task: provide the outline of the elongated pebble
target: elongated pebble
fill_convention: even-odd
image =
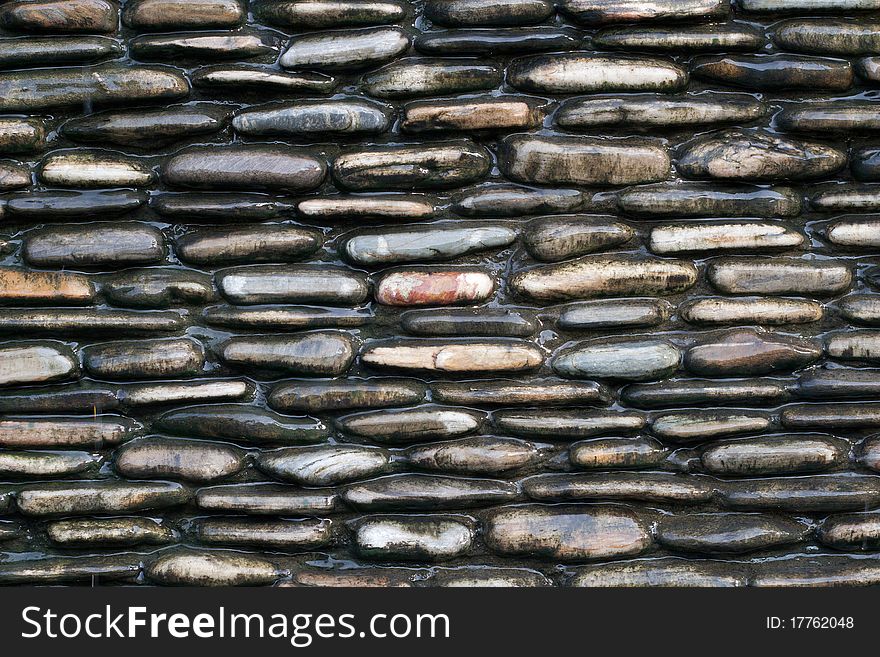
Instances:
[[[383,473],[389,468],[391,461],[390,453],[383,449],[358,445],[321,445],[312,447],[288,448],[264,452],[257,458],[257,464],[260,469],[277,479],[312,487],[331,486],[350,481],[369,478]]]
[[[438,510],[490,506],[512,501],[518,497],[519,491],[515,484],[503,481],[489,479],[463,478],[415,474],[398,474],[352,484],[342,493],[343,500],[356,509],[365,511],[380,510]]]
[[[553,370],[563,376],[578,378],[618,379],[638,381],[664,378],[677,368],[681,360],[681,353],[677,347],[665,340],[628,340],[609,342],[604,339],[595,342],[581,343],[570,350],[555,357],[552,363]]]
[[[248,305],[267,303],[327,303],[337,305],[357,304],[366,300],[369,290],[366,279],[362,274],[338,267],[320,266],[265,266],[261,265],[220,270],[215,275],[217,286],[221,293],[233,303]]]
[[[649,239],[649,247],[652,252],[659,255],[673,254],[685,252],[742,250],[752,252],[758,251],[802,248],[806,240],[801,233],[780,223],[746,222],[727,223],[723,222],[692,222],[680,224],[665,224],[652,228]]]
[[[695,77],[724,84],[758,90],[846,90],[852,85],[854,77],[853,68],[849,61],[842,59],[780,53],[760,55],[707,55],[694,58],[691,62],[691,74]]]
[[[778,475],[828,470],[846,463],[850,449],[848,441],[821,434],[788,434],[784,435],[724,441],[709,445],[701,454],[701,463],[707,472],[725,476]]]
[[[473,433],[479,429],[483,420],[482,414],[472,411],[451,407],[429,406],[421,406],[409,409],[372,410],[350,415],[337,419],[336,423],[341,432],[385,444],[411,443],[426,440],[449,438]]]
[[[474,58],[403,58],[367,74],[362,79],[362,86],[369,95],[384,99],[396,99],[477,91],[492,89],[498,86],[502,80],[502,70],[495,64]]]
[[[660,466],[670,454],[669,450],[656,440],[649,437],[634,437],[632,438],[601,438],[573,443],[569,449],[569,459],[576,468],[585,469],[635,469]]]
[[[220,358],[230,365],[283,371],[314,376],[330,376],[343,374],[351,364],[355,356],[356,342],[347,333],[330,331],[317,331],[295,336],[240,336],[231,338],[223,343],[220,348]]]
[[[679,308],[679,316],[689,323],[714,325],[737,324],[782,325],[807,323],[819,321],[824,317],[823,306],[815,301],[783,298],[739,298],[732,299],[717,297],[698,299]]]
[[[437,382],[431,385],[432,397],[438,401],[467,405],[515,405],[522,404],[546,406],[552,406],[604,404],[610,400],[610,394],[608,390],[596,382],[542,379],[526,382],[507,379],[484,379],[462,382]]]
[[[493,422],[500,431],[527,438],[562,439],[575,439],[605,434],[628,433],[642,429],[647,421],[641,414],[630,412],[595,410],[542,410],[522,411],[502,410],[494,413]]]
[[[880,547],[880,516],[875,513],[853,513],[828,516],[818,527],[817,535],[821,543],[830,547],[841,550],[854,550],[861,551],[874,550]]]
[[[214,486],[199,489],[195,495],[195,502],[201,509],[226,513],[256,515],[313,516],[334,511],[338,502],[338,495],[331,489],[303,489],[286,485],[257,483],[258,484],[238,484]]]
[[[767,514],[713,513],[681,514],[665,517],[659,523],[657,540],[663,545],[672,549],[687,552],[733,554],[777,547],[800,542],[807,538],[810,530],[807,525],[789,518]]]
[[[221,545],[231,547],[251,547],[286,551],[314,548],[327,544],[332,537],[332,521],[314,518],[302,519],[220,518],[205,518],[197,521],[193,529],[193,533],[201,543],[209,545]]]
[[[707,277],[713,287],[724,293],[741,294],[782,295],[786,294],[805,295],[814,294],[824,296],[838,293],[848,288],[852,280],[852,272],[847,264],[831,260],[805,260],[790,258],[767,258],[763,259],[740,258],[711,260],[707,269]]]
[[[346,378],[321,382],[303,381],[283,382],[274,387],[268,399],[269,405],[279,410],[288,411],[320,412],[339,409],[376,408],[411,405],[423,401],[426,396],[426,385],[414,379],[372,378],[366,379]]]
[[[0,475],[14,479],[22,478],[43,479],[68,476],[84,472],[96,467],[102,459],[88,452],[63,450],[53,451],[13,451],[7,449],[0,453]]]
[[[82,352],[85,369],[92,375],[98,378],[107,379],[167,378],[192,376],[201,372],[205,362],[204,347],[198,342],[188,338],[174,339],[146,340],[130,342],[117,342],[94,345],[85,348]]]
[[[171,542],[175,539],[175,531],[169,526],[152,518],[138,517],[121,517],[115,518],[71,519],[53,521],[47,525],[46,531],[50,541],[56,545],[67,547],[108,547],[163,544]]]
[[[291,444],[317,442],[327,438],[329,431],[323,423],[312,418],[283,416],[261,408],[245,404],[211,404],[176,409],[162,414],[156,421],[156,426],[174,435],[203,437],[258,444],[267,443]]]
[[[367,558],[417,560],[435,561],[453,558],[464,554],[470,549],[473,539],[472,530],[466,524],[455,519],[429,516],[376,516],[360,519],[354,531],[354,539],[358,553]]]
[[[399,27],[377,27],[354,30],[342,30],[324,33],[308,34],[294,37],[279,60],[281,67],[289,69],[348,70],[372,67],[396,58],[410,47],[410,36]]]
[[[0,346],[0,385],[14,385],[49,382],[69,378],[79,372],[79,363],[71,349],[62,343],[44,342],[32,342],[28,343],[6,343]]]
[[[690,443],[737,435],[763,432],[771,426],[771,420],[765,413],[750,411],[735,411],[692,410],[666,413],[652,418],[651,429],[655,435],[675,443]]]
[[[199,440],[190,440],[166,438],[142,438],[128,443],[114,453],[114,468],[123,476],[136,479],[169,478],[200,482],[208,482],[224,478],[236,473],[244,467],[244,454],[242,450],[229,445]]]
[[[409,447],[403,453],[406,462],[413,467],[430,471],[469,475],[498,475],[507,471],[519,469],[536,463],[540,458],[540,453],[537,447],[523,440],[488,436],[476,436]]]
[[[616,562],[579,568],[569,584],[576,587],[708,587],[714,588],[743,587],[748,584],[748,575],[745,567],[739,562],[702,559],[660,558]]]
[[[267,585],[284,576],[286,571],[279,569],[269,560],[261,557],[242,553],[211,551],[174,551],[162,554],[147,566],[145,572],[150,580],[160,584],[186,586],[244,586]]]
[[[481,307],[479,308],[457,308],[418,310],[407,311],[401,315],[401,328],[410,335],[443,336],[529,337],[538,330],[538,322],[528,310],[512,309],[494,309]]]
[[[0,445],[7,447],[38,447],[42,448],[65,447],[91,447],[98,449],[106,445],[116,445],[139,434],[143,428],[140,422],[126,417],[114,415],[96,415],[91,417],[40,416],[28,417],[4,416],[0,421]]]
[[[880,501],[880,477],[855,474],[817,475],[797,477],[750,479],[728,482],[722,490],[722,499],[725,505],[734,508],[780,510],[801,513],[858,510],[876,506]]]
[[[617,195],[617,205],[624,213],[646,217],[699,217],[738,216],[742,217],[763,216],[789,217],[799,215],[802,206],[800,194],[788,187],[760,187],[743,184],[684,182],[674,182],[632,187],[622,190]]]
[[[533,500],[545,502],[568,502],[592,500],[630,500],[666,503],[693,504],[710,501],[715,496],[715,487],[711,479],[700,476],[663,473],[615,472],[610,474],[604,473],[547,474],[530,477],[522,482],[525,493]]]
[[[557,323],[560,328],[589,330],[622,327],[647,327],[659,325],[668,319],[672,312],[672,305],[663,299],[635,299],[623,299],[588,301],[567,305],[562,308]]]
[[[519,371],[532,369],[542,365],[544,358],[543,352],[532,343],[520,340],[514,340],[446,342],[435,340],[424,340],[416,342],[394,342],[368,344],[362,351],[360,356],[361,362],[372,367],[412,370],[450,372],[454,373]]]
[[[699,404],[722,405],[735,405],[746,402],[770,402],[786,399],[788,395],[787,383],[783,380],[766,378],[760,379],[754,378],[745,380],[676,379],[653,383],[639,383],[626,386],[621,393],[621,398],[630,404],[640,407],[673,407],[677,405],[695,405]]]
[[[117,267],[160,263],[165,257],[164,235],[156,227],[137,223],[96,223],[43,229],[28,236],[23,247],[23,256],[30,265],[45,267],[82,266],[89,267]]]
[[[270,224],[251,227],[216,228],[188,233],[177,239],[175,243],[177,255],[181,260],[198,265],[218,265],[242,262],[252,263],[265,262],[280,262],[301,260],[318,250],[323,245],[323,236],[320,231],[303,227]]]
[[[485,301],[491,296],[495,288],[495,280],[485,272],[470,270],[424,271],[395,271],[382,277],[376,286],[375,297],[379,303],[392,306],[405,306],[470,304]]]
[[[389,232],[359,232],[346,239],[340,251],[354,263],[365,266],[399,263],[452,259],[459,256],[486,250],[499,250],[515,241],[516,233],[513,229],[505,226],[452,227],[440,225],[427,228],[412,228]]]
[[[69,481],[52,483],[30,484],[19,491],[16,497],[17,508],[27,516],[76,515],[101,514],[119,514],[175,506],[185,503],[189,498],[189,493],[181,484],[169,482],[130,482],[111,480],[93,481]]]

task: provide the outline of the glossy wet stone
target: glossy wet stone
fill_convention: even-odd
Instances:
[[[190,494],[181,484],[169,482],[131,482],[104,480],[100,481],[71,481],[28,485],[19,491],[16,497],[17,508],[26,516],[118,514],[170,507],[186,503]]]
[[[32,176],[31,171],[29,166],[15,162],[7,161],[5,162],[0,162],[0,191],[18,190],[28,186]]]
[[[20,335],[29,335],[56,334],[60,331],[71,334],[88,334],[93,336],[118,335],[124,334],[139,335],[154,333],[168,333],[180,329],[184,324],[183,316],[175,312],[144,312],[117,310],[107,310],[87,308],[60,309],[22,310],[9,309],[0,314],[0,333]]]
[[[730,10],[729,4],[723,0],[662,0],[649,3],[644,3],[631,0],[561,0],[558,4],[560,10],[577,21],[589,25],[622,22],[636,22],[648,20],[674,21],[679,20],[696,20],[726,16]]]
[[[351,151],[339,155],[332,163],[333,178],[342,188],[360,191],[390,189],[409,190],[442,188],[458,186],[480,179],[489,172],[491,163],[487,150],[471,141],[436,142],[430,146],[416,146],[410,145],[368,148]]]
[[[133,145],[143,148],[148,148],[158,143],[171,143],[180,139],[215,133],[224,127],[230,112],[226,106],[205,104],[172,106],[165,108],[130,110],[113,110],[73,119],[64,123],[61,129],[64,136],[77,142],[90,143],[113,143],[124,147]]]
[[[355,30],[340,30],[329,33],[299,36],[292,39],[287,50],[282,55],[278,63],[284,68],[293,69],[299,68],[325,70],[368,68],[391,60],[405,52],[410,47],[410,38],[402,29],[395,27],[378,27]]]
[[[825,545],[840,550],[873,550],[880,546],[880,516],[874,513],[854,513],[848,514],[833,515],[825,519],[818,527],[817,534],[819,541]]]
[[[306,135],[315,133],[340,134],[369,134],[385,132],[390,124],[390,113],[388,108],[378,104],[365,101],[344,99],[332,101],[303,101],[289,105],[275,105],[238,112],[231,124],[238,133],[246,135]]]
[[[552,55],[540,55],[513,60],[507,70],[508,81],[513,87],[527,92],[561,94],[624,91],[675,91],[686,86],[689,78],[687,70],[667,60],[638,57],[584,54],[574,52]]]
[[[569,459],[576,468],[583,469],[635,469],[660,466],[670,454],[669,450],[663,447],[661,443],[649,437],[635,437],[633,438],[612,438],[596,439],[574,443],[569,447]]]
[[[761,49],[765,42],[764,33],[743,24],[721,23],[714,23],[703,25],[677,25],[673,27],[659,27],[647,26],[606,28],[597,33],[593,40],[594,44],[604,48],[642,50],[674,51],[753,51]]]
[[[0,152],[7,153],[19,153],[40,150],[46,146],[46,131],[44,123],[37,119],[24,119],[6,118],[0,120]]]
[[[114,459],[114,468],[123,476],[138,479],[169,478],[201,482],[207,482],[224,478],[236,473],[244,467],[244,454],[241,450],[225,444],[202,441],[165,438],[146,438],[132,441],[115,452]]]
[[[865,80],[873,81],[880,80],[880,58],[876,57],[865,57],[856,61],[855,69],[858,75]]]
[[[345,482],[371,478],[383,473],[389,469],[391,461],[390,455],[386,450],[371,447],[352,445],[323,445],[312,447],[286,448],[262,453],[257,460],[257,466],[271,476],[277,479],[311,487],[334,486]]]
[[[672,306],[663,299],[623,299],[592,301],[566,305],[561,310],[557,323],[560,328],[589,330],[593,329],[625,327],[647,327],[662,324],[671,314]]]
[[[358,553],[365,557],[383,559],[388,557],[407,560],[426,560],[430,561],[448,559],[464,554],[470,549],[473,539],[472,531],[468,525],[456,519],[426,516],[380,516],[361,519],[357,521],[354,531],[354,539]]]
[[[245,400],[253,395],[253,390],[245,380],[214,380],[127,384],[118,392],[121,405],[137,408],[143,406],[166,405],[178,403],[208,402],[234,400]]]
[[[831,174],[844,166],[847,159],[845,153],[829,146],[822,144],[777,137],[764,130],[732,130],[697,138],[686,144],[677,159],[676,167],[686,177],[765,181],[814,179]]]
[[[827,336],[825,342],[825,350],[830,357],[845,360],[861,360],[876,361],[880,355],[880,333],[872,331],[854,331],[845,333],[834,333]]]
[[[373,232],[357,233],[347,238],[340,249],[345,257],[356,264],[364,266],[438,260],[447,260],[471,253],[488,250],[501,250],[516,240],[516,232],[511,228],[504,226],[459,227],[440,224],[426,229],[414,227],[393,232]],[[403,289],[418,288],[409,281],[401,280],[399,284]]]
[[[767,55],[727,55],[695,57],[691,62],[690,70],[693,76],[728,85],[761,90],[820,90],[839,91],[847,89],[852,85],[854,77],[853,69],[849,61],[841,59],[788,54],[771,54]]]
[[[255,3],[254,8],[258,17],[271,24],[286,27],[313,28],[328,28],[395,23],[401,20],[406,12],[406,3],[395,0],[386,1],[380,0],[354,4],[339,0],[320,0],[316,2],[292,0],[280,2],[272,1]]]
[[[582,192],[572,189],[555,189],[532,188],[508,184],[486,184],[463,192],[454,199],[451,209],[459,215],[475,217],[488,216],[513,216],[572,211],[578,209],[582,202]]]
[[[880,40],[877,35],[880,24],[869,19],[793,19],[777,24],[773,39],[776,44],[788,50],[811,53],[847,55],[870,54],[880,52]]]
[[[295,95],[303,93],[329,93],[336,85],[336,79],[330,75],[309,71],[283,72],[266,66],[250,65],[221,64],[201,67],[193,72],[191,78],[194,87],[210,91],[237,94],[244,92],[275,93],[285,95]]]
[[[454,304],[466,304],[484,301],[491,296],[495,288],[495,280],[490,276],[480,271],[451,270],[447,271],[398,271],[383,276],[376,285],[375,298],[381,304],[392,306],[447,305]]]
[[[537,301],[567,300],[608,296],[634,296],[670,294],[686,290],[696,283],[697,271],[693,264],[687,261],[624,257],[588,256],[574,261],[530,269],[516,273],[510,280],[509,286],[518,294]]]
[[[192,376],[200,373],[205,361],[204,349],[200,343],[189,339],[173,339],[171,340],[144,340],[140,341],[107,343],[87,347],[82,351],[84,368],[93,376],[100,379],[124,379],[181,377]]]
[[[23,0],[13,0],[0,8],[0,23],[6,29],[18,32],[54,32],[67,33],[92,32],[103,33],[116,31],[119,10],[116,5],[108,0],[78,0],[74,2],[67,2],[56,0],[35,1]]]
[[[496,475],[512,470],[516,470],[534,464],[541,458],[539,449],[531,443],[516,439],[487,436],[479,436],[409,447],[402,453],[406,463],[418,469],[468,475]]]
[[[878,237],[878,229],[880,229],[880,223],[869,219],[847,220],[835,221],[826,228],[825,234],[828,241],[841,246],[855,248],[868,248],[880,245],[880,237]]]
[[[163,414],[156,420],[156,425],[167,433],[183,436],[195,436],[258,444],[269,443],[290,444],[318,442],[326,438],[330,432],[320,421],[306,417],[287,417],[251,405],[239,404],[213,404],[201,406],[193,406],[170,411]]]
[[[629,433],[643,428],[646,422],[645,418],[639,414],[631,412],[592,410],[575,410],[571,411],[541,410],[521,411],[499,410],[493,414],[493,423],[501,432],[524,437],[539,437],[547,439],[574,439],[612,433]]]
[[[850,445],[847,441],[821,434],[790,434],[784,435],[719,442],[711,445],[701,453],[701,463],[707,472],[727,476],[748,476],[774,474],[786,474],[827,470],[847,463]]]
[[[520,54],[524,52],[557,51],[576,47],[582,41],[577,32],[566,28],[542,27],[500,27],[490,29],[484,28],[466,29],[432,30],[423,32],[415,38],[414,45],[417,50],[426,54],[439,56],[457,54],[477,55],[482,54]]]
[[[850,369],[819,369],[806,372],[798,378],[796,392],[799,397],[819,400],[839,398],[854,398],[875,396],[880,388],[880,371],[874,370]]]
[[[650,428],[654,434],[672,442],[681,443],[689,443],[742,434],[759,433],[768,429],[771,425],[771,420],[765,413],[749,411],[730,411],[696,410],[667,413],[653,418]]]
[[[633,187],[620,191],[617,196],[617,205],[625,213],[637,216],[658,217],[774,216],[785,217],[799,215],[801,208],[800,196],[794,189],[783,187],[758,187],[746,185],[730,185],[721,183],[678,182],[671,184],[666,183]]]
[[[56,64],[90,64],[122,56],[124,49],[123,44],[113,38],[101,36],[49,36],[45,37],[29,36],[25,37],[0,38],[0,67],[7,69]]]
[[[284,218],[294,211],[294,204],[275,197],[254,193],[177,192],[167,193],[151,194],[149,205],[159,215],[172,219],[198,221],[227,221],[233,217],[252,220]]]
[[[532,128],[540,124],[544,113],[540,101],[531,99],[503,98],[503,97],[444,102],[430,101],[415,101],[404,106],[401,127],[404,131],[415,133],[451,130],[458,131],[509,131]]]
[[[786,545],[802,541],[810,531],[808,525],[780,516],[753,514],[680,514],[663,518],[659,524],[657,540],[663,545],[674,550],[703,553],[740,553]]]
[[[564,102],[555,116],[556,124],[568,129],[589,131],[600,126],[625,126],[641,130],[645,127],[658,128],[672,128],[697,124],[748,122],[761,118],[768,110],[765,105],[748,95],[716,94],[703,94],[682,96],[648,95],[631,95],[614,97],[570,99]]]
[[[484,419],[481,413],[448,407],[438,407],[422,406],[410,409],[402,409],[369,411],[346,416],[337,419],[336,424],[342,433],[356,436],[384,444],[403,444],[428,440],[454,437],[473,433],[479,429]]]
[[[850,295],[840,300],[838,304],[838,309],[841,315],[855,324],[876,325],[880,318],[877,300],[873,295]]]
[[[446,1],[430,0],[425,7],[425,17],[437,24],[454,27],[471,26],[527,25],[541,22],[549,17],[553,11],[553,5],[545,0],[494,0],[488,3],[471,0],[456,0]]]
[[[367,197],[347,196],[321,197],[302,200],[296,208],[302,216],[317,220],[338,220],[352,218],[375,220],[403,220],[426,219],[435,216],[435,207],[431,198],[420,195],[375,195]]]
[[[97,410],[112,410],[118,407],[116,392],[109,386],[88,384],[71,383],[4,391],[0,396],[0,412],[39,413],[70,412],[70,411],[85,412]]]
[[[732,294],[751,294],[774,295],[784,294],[825,296],[843,291],[848,288],[852,280],[852,272],[845,263],[831,260],[802,260],[791,258],[775,258],[753,259],[716,259],[709,263],[706,274],[711,285],[721,292]]]
[[[747,12],[771,12],[790,11],[797,12],[805,10],[821,11],[838,10],[854,10],[859,11],[876,9],[880,8],[877,0],[743,0],[742,7]]]
[[[126,307],[155,308],[165,308],[179,304],[189,304],[204,303],[213,299],[215,295],[210,276],[196,272],[179,269],[171,269],[150,268],[148,269],[129,269],[113,275],[105,281],[102,291],[114,304]]]
[[[635,233],[629,226],[615,221],[611,218],[575,215],[569,216],[562,215],[545,217],[531,221],[526,229],[523,240],[526,248],[535,259],[545,261],[557,261],[608,249],[626,243]]]
[[[851,183],[846,183],[822,188],[810,200],[812,206],[819,211],[857,211],[874,209],[880,205],[880,186]]]
[[[38,272],[12,267],[1,267],[0,272],[0,303],[7,305],[33,304],[38,305],[87,305],[95,298],[95,286],[87,276],[63,272]]]
[[[71,191],[22,192],[9,196],[4,209],[9,215],[23,221],[33,222],[46,219],[59,220],[91,218],[97,211],[106,216],[116,216],[136,209],[144,204],[146,197],[143,193],[132,190],[114,190],[110,191],[87,191],[83,192]]]
[[[429,585],[445,587],[490,587],[505,588],[518,587],[546,587],[552,585],[552,581],[539,572],[527,569],[484,567],[479,566],[475,567],[453,568],[435,568]]]
[[[806,240],[802,234],[780,223],[746,222],[716,222],[692,222],[677,224],[664,224],[651,229],[649,240],[649,249],[654,253],[660,255],[707,251],[748,251],[752,252],[785,250],[802,248]]]
[[[61,267],[75,265],[91,267],[153,264],[162,260],[165,254],[164,238],[160,230],[145,224],[96,224],[47,229],[28,237],[23,248],[23,255],[29,264],[45,267]]]
[[[461,92],[469,92],[491,89],[497,86],[502,80],[502,71],[498,66],[475,59],[405,58],[366,74],[362,80],[362,86],[369,95],[383,99],[395,99]]]
[[[126,4],[122,12],[122,21],[126,26],[142,31],[161,31],[183,29],[224,28],[233,28],[241,24],[246,17],[244,5],[240,0],[189,0],[184,3],[171,0],[140,0]]]
[[[610,398],[607,389],[595,382],[575,382],[547,379],[543,379],[527,382],[505,379],[490,379],[459,382],[437,382],[431,385],[432,397],[438,401],[468,405],[505,405],[532,404],[546,406],[601,404],[608,402]]]
[[[750,298],[738,299],[716,298],[705,298],[697,300],[679,308],[680,317],[689,323],[714,325],[733,324],[785,325],[807,323],[819,321],[823,318],[824,312],[822,305],[814,301],[779,298]]]
[[[766,374],[782,370],[787,371],[798,369],[816,360],[821,356],[822,350],[815,342],[805,339],[747,329],[736,329],[719,335],[716,339],[704,341],[688,350],[684,356],[684,366],[692,373],[703,376],[745,376]]]
[[[783,409],[781,419],[784,426],[794,428],[813,428],[831,430],[861,428],[868,428],[880,426],[880,405],[871,403],[851,404],[799,404],[790,406]]]
[[[874,131],[880,129],[880,123],[876,116],[876,106],[872,103],[860,101],[852,101],[831,104],[827,103],[819,103],[805,107],[788,107],[779,114],[776,118],[777,125],[784,130],[792,131],[820,133],[835,132],[851,132]]]
[[[170,185],[177,187],[211,189],[270,189],[300,191],[308,190],[318,186],[324,178],[326,171],[325,163],[307,151],[256,144],[239,144],[230,146],[197,147],[184,150],[167,160],[162,168],[163,179]]]
[[[362,363],[372,367],[420,371],[432,371],[456,373],[520,371],[536,368],[543,363],[544,353],[530,342],[517,340],[443,342],[436,340],[423,340],[416,342],[395,342],[368,344],[361,352],[360,359]]]
[[[507,482],[488,479],[471,479],[415,474],[399,474],[350,485],[342,494],[343,499],[351,506],[358,510],[435,510],[479,507],[501,504],[514,500],[518,495],[517,485]]]
[[[673,407],[677,405],[707,404],[716,405],[736,405],[747,402],[760,402],[765,403],[785,399],[789,393],[785,381],[773,379],[755,379],[740,380],[678,379],[654,383],[632,384],[625,387],[621,393],[621,398],[630,404],[640,407]]]
[[[570,582],[570,586],[585,587],[745,587],[748,581],[746,570],[740,563],[716,561],[674,558],[662,558],[660,559],[641,559],[633,561],[624,561],[580,568]]]
[[[130,40],[129,47],[134,57],[142,61],[204,61],[208,62],[226,59],[241,59],[268,58],[278,53],[271,34],[242,29],[236,32],[197,32],[168,35],[141,35]]]
[[[66,584],[90,584],[97,581],[119,581],[132,583],[139,576],[141,569],[141,555],[118,554],[105,556],[70,557],[58,556],[21,560],[0,565],[0,581],[5,585]]]
[[[486,522],[485,539],[491,550],[503,555],[528,555],[540,558],[568,561],[615,558],[640,554],[649,548],[652,542],[649,531],[641,519],[626,507],[599,506],[577,507],[546,507],[534,505],[500,508],[492,514]]]
[[[77,451],[15,451],[7,449],[0,453],[0,475],[10,479],[47,479],[63,477],[74,475],[95,469],[99,466],[101,459],[87,452]],[[2,531],[0,531],[0,540],[2,540]]]
[[[412,335],[437,336],[483,336],[528,337],[537,331],[537,321],[528,311],[512,309],[489,309],[485,308],[467,309],[416,310],[404,312],[401,316],[401,326],[404,331]]]
[[[110,415],[95,416],[89,417],[25,417],[5,416],[0,422],[0,445],[7,447],[40,447],[40,448],[89,446],[99,448],[105,445],[114,445],[138,435],[143,427],[139,422],[126,417]]]
[[[131,517],[119,517],[120,518],[86,519],[74,519],[53,521],[47,525],[46,531],[50,541],[57,545],[68,547],[107,547],[143,545],[160,545],[174,541],[176,534],[169,526],[151,518]]]
[[[284,485],[257,483],[214,486],[199,489],[195,496],[195,501],[199,508],[212,511],[253,515],[265,515],[310,516],[334,511],[338,502],[337,496],[332,489],[319,489],[307,490]]]
[[[220,348],[220,357],[227,363],[235,366],[268,369],[315,376],[330,376],[342,374],[346,371],[354,358],[356,347],[354,339],[342,332],[325,331],[307,333],[300,336],[273,336],[235,337],[224,342]]]
[[[374,408],[412,405],[424,401],[426,394],[426,386],[417,380],[411,379],[377,378],[363,379],[348,378],[322,382],[294,381],[280,384],[274,387],[268,399],[270,406],[279,410],[291,412],[301,411],[315,413],[336,409]]]
[[[666,151],[659,143],[636,140],[615,140],[581,137],[538,137],[530,135],[516,135],[505,139],[501,145],[502,167],[505,174],[515,181],[532,184],[621,185],[654,182],[665,179],[669,173],[670,159]]]
[[[175,551],[164,553],[148,565],[145,572],[150,580],[161,584],[187,586],[250,586],[270,584],[286,574],[270,561],[261,557],[239,553],[213,551],[209,552]]]
[[[839,475],[818,475],[799,477],[755,479],[730,482],[723,488],[722,497],[725,505],[741,509],[756,509],[783,510],[802,513],[853,510],[858,510],[877,505],[880,494],[880,479],[870,475],[843,474]]]
[[[572,350],[559,355],[554,359],[552,364],[554,371],[563,376],[578,378],[618,379],[639,381],[663,378],[668,375],[678,367],[681,357],[679,349],[669,342],[661,340],[619,341],[610,343],[604,339],[596,342],[581,343]]]
[[[591,500],[633,500],[666,503],[695,504],[711,500],[715,494],[715,488],[711,479],[667,473],[616,472],[611,474],[580,473],[574,474],[549,474],[530,477],[522,482],[524,492],[533,500],[545,502],[565,502]]]
[[[362,274],[335,267],[295,266],[254,266],[220,270],[215,275],[217,286],[220,292],[233,303],[247,305],[267,303],[327,303],[337,305],[346,305],[360,303],[366,300],[369,290],[366,279]]]
[[[207,518],[198,520],[193,531],[200,542],[210,545],[221,545],[233,547],[253,547],[265,549],[295,550],[318,547],[327,544],[331,537],[331,521],[318,519],[277,520]]]
[[[242,262],[276,262],[301,260],[318,250],[323,245],[323,235],[317,230],[293,226],[279,225],[265,225],[256,227],[238,228],[216,228],[188,233],[175,242],[177,255],[181,260],[199,265],[212,265]]]
[[[50,108],[80,105],[85,102],[100,104],[122,104],[158,100],[175,100],[186,96],[189,91],[189,82],[176,69],[154,66],[134,66],[126,68],[113,65],[105,65],[87,69],[71,68],[56,70],[41,70],[0,73],[0,110],[11,112],[25,112]]]

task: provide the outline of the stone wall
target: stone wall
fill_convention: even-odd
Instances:
[[[880,582],[880,410],[880,268],[880,141],[880,0],[605,0],[305,0],[15,0],[0,3],[0,235],[0,583],[79,583],[349,585],[759,585],[860,584]]]

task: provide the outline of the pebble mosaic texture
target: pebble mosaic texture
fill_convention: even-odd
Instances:
[[[5,0],[0,15],[0,584],[75,584],[349,586],[794,586],[880,584],[880,0],[571,0],[127,0]]]

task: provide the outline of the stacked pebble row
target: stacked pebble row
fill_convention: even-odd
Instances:
[[[788,586],[880,584],[880,221],[880,0],[507,0],[9,0],[0,4],[0,537],[0,583],[258,584],[288,586]]]

